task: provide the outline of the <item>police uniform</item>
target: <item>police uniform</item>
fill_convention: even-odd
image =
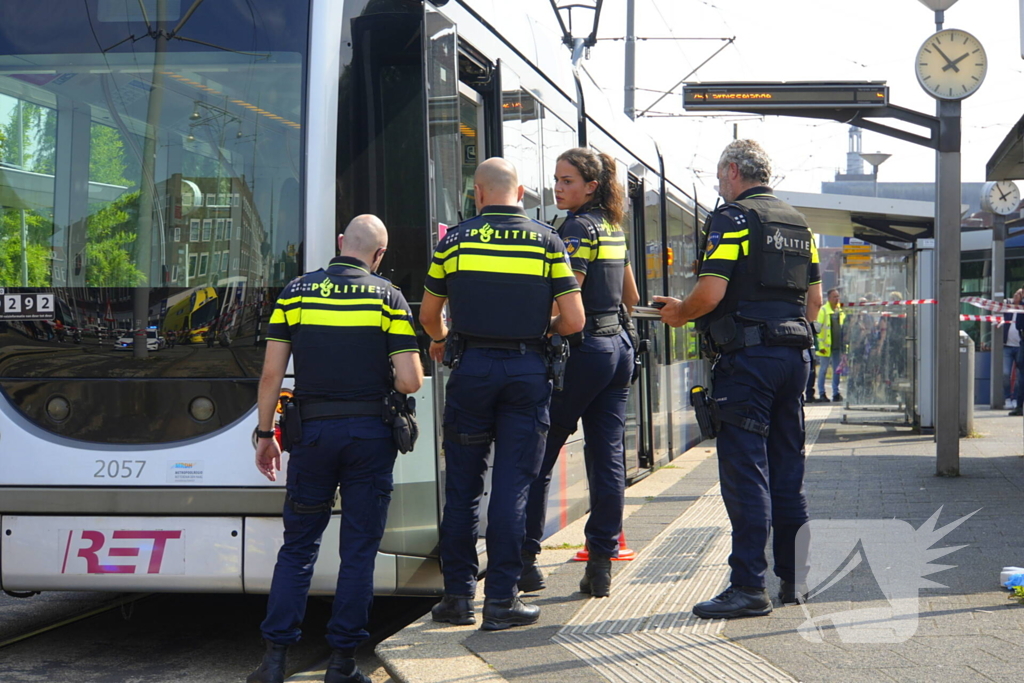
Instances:
[[[718,355],[713,371],[713,395],[723,419],[717,442],[722,496],[732,524],[731,584],[763,590],[767,566],[765,551],[769,530],[773,530],[774,571],[784,582],[795,582],[795,540],[798,529],[809,519],[803,488],[805,458],[802,398],[809,373],[811,330],[806,320],[806,294],[809,286],[820,282],[817,250],[804,217],[764,187],[751,188],[717,210],[710,225],[700,277],[718,277],[729,281],[724,297],[714,311],[700,319],[699,326]]]
[[[539,470],[549,423],[549,404],[552,386],[543,350],[553,299],[580,290],[567,262],[564,245],[551,227],[527,218],[523,209],[513,206],[487,206],[475,217],[450,230],[436,247],[425,284],[428,293],[447,299],[452,323],[448,342],[465,348],[448,381],[443,422],[445,462],[445,503],[439,544],[447,596],[473,596],[479,567],[476,547],[479,503],[483,492],[486,460],[491,440],[495,441],[491,491],[487,517],[488,570],[484,596],[494,600],[514,599],[522,565],[520,552],[524,537],[526,495]]]
[[[266,339],[291,344],[295,379],[295,397],[302,417],[301,437],[291,445],[287,469],[287,496],[284,508],[284,543],[277,557],[266,618],[260,627],[267,642],[285,645],[299,641],[309,588],[322,534],[330,519],[337,488],[341,491],[340,569],[327,638],[333,650],[352,650],[369,636],[365,629],[372,601],[374,563],[384,530],[393,484],[393,466],[398,452],[390,427],[383,422],[383,398],[393,390],[391,355],[418,350],[410,309],[400,290],[383,277],[370,273],[366,264],[354,257],[336,257],[328,267],[295,279],[282,291],[270,320]]]
[[[531,487],[527,508],[526,540],[523,550],[526,555],[538,555],[544,530],[547,499],[552,470],[564,443],[582,417],[586,446],[584,453],[590,491],[590,514],[585,531],[589,550],[595,557],[617,557],[625,490],[624,435],[627,404],[635,356],[633,347],[619,320],[625,266],[628,262],[625,236],[621,228],[608,222],[601,209],[584,207],[579,213],[569,215],[558,231],[568,253],[572,270],[585,275],[581,294],[587,320],[581,339],[574,340],[567,364],[563,391],[554,391],[551,404],[551,424],[539,476]]]

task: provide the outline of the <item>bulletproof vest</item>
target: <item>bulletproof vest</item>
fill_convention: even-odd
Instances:
[[[810,274],[812,234],[803,215],[788,205],[776,199],[749,197],[725,206],[740,207],[746,216],[749,232],[747,258],[737,259],[725,296],[713,312],[701,320],[702,327],[726,315],[742,310],[743,317],[749,319],[770,319],[778,316],[750,314],[759,306],[745,306],[746,302],[774,302],[780,304],[791,304],[794,310],[805,306]]]

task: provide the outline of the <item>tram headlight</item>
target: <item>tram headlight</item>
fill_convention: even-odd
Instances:
[[[206,397],[200,397],[193,399],[189,405],[189,411],[191,416],[196,420],[200,422],[205,422],[212,418],[215,412],[215,406],[212,400]]]
[[[69,401],[62,396],[53,396],[47,403],[45,408],[48,416],[54,421],[59,423],[67,420],[71,412],[71,406]]]

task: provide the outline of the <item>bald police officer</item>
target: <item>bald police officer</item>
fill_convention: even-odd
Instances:
[[[479,566],[476,550],[479,502],[483,491],[486,460],[492,439],[495,445],[487,531],[488,564],[482,628],[490,631],[536,622],[540,609],[520,602],[517,587],[523,565],[520,552],[525,534],[525,509],[528,491],[540,468],[547,433],[552,385],[544,352],[547,333],[571,334],[581,330],[586,322],[579,287],[567,261],[564,244],[551,227],[528,218],[519,204],[524,194],[513,165],[497,157],[480,164],[473,180],[478,215],[454,228],[438,244],[428,272],[419,320],[434,342],[430,348],[431,357],[439,361],[447,350],[452,371],[447,386],[443,429],[446,467],[445,501],[440,548],[445,587],[444,599],[432,610],[434,620],[458,624],[475,624],[472,604]],[[452,327],[449,332],[441,316],[448,301]],[[552,304],[557,298],[559,315],[551,319]]]
[[[661,296],[663,321],[677,327],[697,319],[708,355],[713,358],[713,396],[722,422],[717,440],[721,493],[732,524],[731,586],[720,595],[693,607],[694,614],[705,619],[766,615],[773,609],[765,587],[767,537],[773,531],[774,572],[782,581],[781,602],[796,602],[796,533],[808,518],[803,486],[805,456],[802,396],[808,378],[812,333],[808,320],[814,319],[822,302],[818,257],[812,234],[803,216],[772,194],[770,159],[755,141],[737,140],[726,146],[718,165],[719,193],[726,202],[712,216],[697,286],[684,301]]]
[[[279,552],[262,630],[267,649],[260,667],[247,678],[248,683],[279,683],[284,680],[286,648],[299,640],[309,587],[322,533],[330,520],[336,492],[341,487],[340,569],[327,638],[333,651],[325,679],[326,683],[370,683],[352,659],[355,647],[369,636],[365,628],[372,599],[374,562],[385,526],[397,449],[391,429],[383,420],[385,396],[394,391],[410,395],[421,388],[423,375],[411,311],[401,292],[386,279],[374,274],[387,248],[388,238],[384,224],[372,214],[356,217],[337,240],[340,253],[327,267],[298,278],[283,289],[269,322],[265,362],[258,393],[259,426],[256,466],[272,482],[281,466],[281,451],[274,437],[274,413],[290,355],[294,358],[295,396],[302,424],[290,447],[284,520],[284,543]]]

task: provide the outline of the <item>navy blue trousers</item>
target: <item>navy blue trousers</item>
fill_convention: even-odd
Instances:
[[[763,589],[767,567],[765,552],[769,531],[773,531],[774,572],[780,579],[792,582],[795,577],[796,532],[809,518],[803,486],[805,464],[803,406],[802,395],[806,387],[810,360],[809,352],[790,347],[767,347],[762,345],[742,349],[722,356],[713,369],[714,397],[719,406],[771,426],[768,438],[723,422],[717,441],[721,491],[732,526],[731,584]]]
[[[563,391],[553,393],[551,405],[551,426],[538,479],[531,485],[527,509],[525,552],[535,555],[540,552],[546,518],[547,499],[553,469],[563,445],[582,417],[585,442],[584,454],[590,494],[590,515],[585,530],[589,550],[597,556],[617,557],[622,520],[625,484],[624,435],[630,380],[633,368],[633,351],[627,335],[623,332],[616,336],[604,337],[586,336],[583,343],[572,349],[568,360]]]
[[[292,644],[299,641],[313,569],[318,555],[321,537],[331,517],[330,509],[313,512],[295,511],[292,501],[304,506],[318,506],[332,502],[340,483],[341,503],[340,555],[342,560],[326,639],[333,649],[353,649],[369,636],[366,627],[372,602],[374,564],[385,526],[393,485],[393,471],[397,450],[390,430],[379,417],[352,417],[304,422],[301,442],[293,445],[287,467],[287,499],[284,508],[284,543],[279,552],[274,572],[266,617],[261,627],[265,640],[280,644]]]
[[[508,599],[517,594],[516,586],[522,570],[521,549],[524,537],[526,500],[531,483],[536,479],[548,430],[551,384],[545,359],[539,353],[489,349],[468,349],[448,380],[444,418],[445,488],[446,497],[441,527],[440,549],[446,594],[474,595],[479,566],[476,548],[479,529],[479,507],[483,492],[489,444],[463,445],[449,437],[452,431],[462,435],[494,434],[494,457],[486,533],[488,564],[485,592],[487,598]]]

